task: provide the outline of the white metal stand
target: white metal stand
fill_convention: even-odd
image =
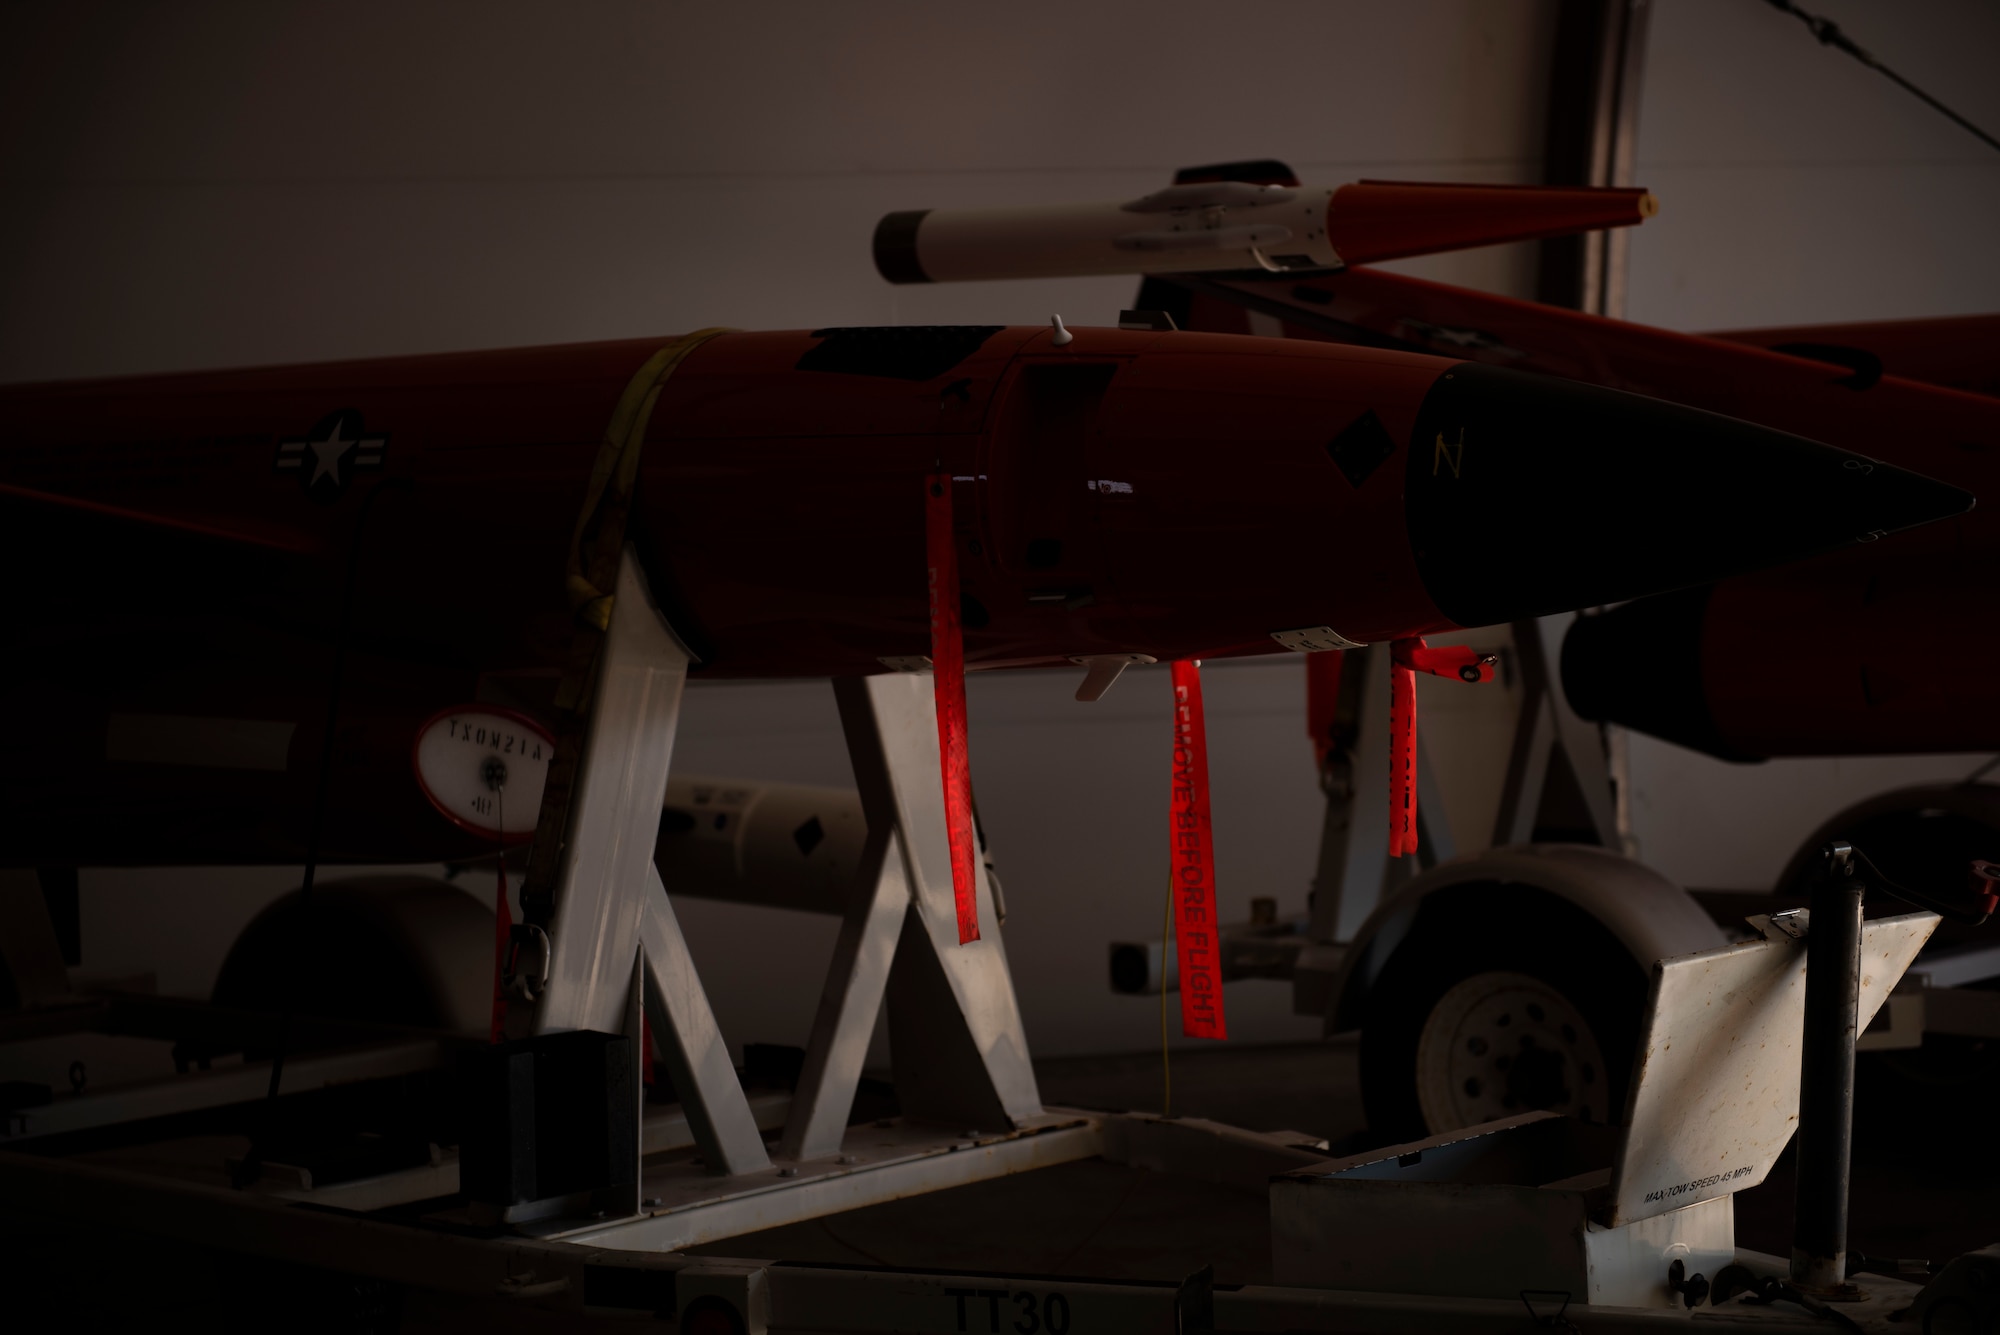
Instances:
[[[1529,842],[1537,825],[1552,762],[1559,751],[1569,767],[1600,845],[1615,852],[1625,852],[1616,816],[1615,798],[1601,730],[1571,712],[1561,689],[1557,670],[1563,637],[1576,616],[1564,613],[1512,625],[1516,657],[1523,680],[1523,698],[1492,843],[1496,847]]]
[[[837,681],[835,691],[869,828],[895,831],[910,899],[888,984],[890,1038],[899,1099],[907,1116],[985,1130],[1019,1126],[1042,1111],[996,914],[992,885],[981,859],[975,859],[981,939],[962,945],[958,941],[932,682],[922,674],[894,674]]]
[[[534,1033],[588,1029],[640,1037],[640,999],[663,1051],[698,1154],[645,1169],[589,1202],[594,1212],[627,1222],[587,1226],[604,1246],[674,1246],[1094,1153],[1096,1126],[1043,1112],[985,870],[979,863],[980,941],[958,943],[931,681],[921,674],[893,674],[839,681],[834,686],[869,824],[870,840],[823,990],[799,1086],[775,1161],[767,1150],[652,859],[690,654],[668,627],[629,548],[621,565],[581,754],[550,916],[547,967],[533,1004]],[[847,1125],[875,1020],[886,1000],[902,1118],[857,1138]],[[551,1219],[534,1227],[547,1237],[574,1234],[576,1224]],[[542,1213],[531,1206],[513,1213],[517,1222]]]

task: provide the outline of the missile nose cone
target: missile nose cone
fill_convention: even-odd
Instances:
[[[1437,608],[1460,625],[1475,626],[1626,600],[1795,559],[1964,512],[1974,504],[1969,492],[1881,462],[1731,418],[1632,394],[1472,363],[1460,363],[1439,377],[1424,399],[1414,430],[1406,480],[1406,515],[1418,571]]]

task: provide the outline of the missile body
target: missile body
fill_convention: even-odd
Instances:
[[[1301,634],[1373,642],[1626,598],[1842,545],[1963,510],[1964,492],[1812,442],[1655,401],[1443,359],[1299,341],[1085,329],[1059,347],[1045,328],[906,328],[722,334],[696,348],[665,383],[647,429],[630,537],[672,626],[715,677],[864,674],[929,652],[922,487],[932,471],[952,473],[968,664],[975,668],[1064,664],[1094,654],[1138,653],[1161,659],[1279,651]],[[479,842],[432,813],[408,768],[415,728],[436,711],[472,699],[544,713],[570,653],[567,546],[613,405],[662,340],[9,388],[0,392],[0,495],[16,596],[4,682],[26,710],[4,781],[17,861],[91,864],[291,860],[303,846],[336,658],[342,672],[322,845],[331,860],[394,862],[469,855]]]
[[[1943,523],[1665,600],[1656,607],[1641,603],[1577,624],[1564,655],[1566,689],[1579,712],[1727,758],[2000,750],[2000,694],[1991,687],[2000,612],[2000,510],[1990,504]],[[1686,335],[1381,272],[1363,270],[1286,282],[1208,281],[1183,295],[1182,325],[1202,329],[1248,328],[1241,299],[1282,320],[1292,336],[1350,338],[1442,353],[1657,396],[1851,448],[1987,496],[2000,488],[2000,401],[1989,384],[1994,317]]]
[[[1835,556],[1634,602],[1576,623],[1564,640],[1562,675],[1565,692],[1579,716],[1621,724],[1724,759],[1746,762],[1774,757],[1989,751],[2000,745],[2000,692],[1994,689],[1993,665],[2000,664],[2000,585],[1991,564],[1938,558],[1860,560]]]
[[[1275,272],[1334,269],[1347,265],[1637,223],[1657,210],[1652,196],[1643,190],[1364,181],[1333,187],[1233,181],[1184,181],[1136,200],[1095,204],[901,212],[883,217],[874,236],[877,269],[892,283],[909,283],[1136,273],[1159,274],[1260,269]]]

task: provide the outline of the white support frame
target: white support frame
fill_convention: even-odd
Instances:
[[[844,918],[821,997],[781,1151],[788,1160],[811,1160],[839,1153],[910,900],[902,841],[894,828],[873,830],[857,876],[855,895]]]
[[[673,633],[654,601],[635,553],[628,546],[618,568],[612,610],[598,665],[549,925],[550,951],[546,983],[537,999],[532,1028],[538,1034],[584,1029],[627,1035],[637,1048],[645,1031],[638,1019],[642,997],[696,1141],[708,1162],[727,1174],[754,1172],[770,1165],[761,1137],[652,859],[686,677],[693,656]],[[637,1163],[628,1185],[593,1200],[595,1208],[618,1214],[636,1213],[640,1203]],[[643,1099],[643,1087],[634,1081],[634,1099]]]
[[[691,654],[669,628],[629,547],[618,570],[612,613],[600,656],[547,927],[548,963],[530,1026],[538,1034],[584,1029],[641,1037],[641,1004],[671,1073],[697,1155],[633,1172],[631,1180],[590,1197],[594,1234],[619,1233],[622,1246],[677,1246],[841,1209],[869,1196],[935,1189],[1094,1153],[1095,1123],[1042,1110],[984,863],[977,863],[981,940],[959,944],[941,786],[934,692],[928,675],[892,674],[843,680],[835,686],[872,837],[828,974],[797,1094],[774,1162],[737,1075],[652,856]],[[887,1002],[904,1117],[856,1138],[847,1126],[872,1032]],[[507,1215],[547,1237],[578,1227],[550,1215],[578,1207],[573,1201],[527,1203]]]
[[[987,1130],[1022,1126],[1043,1112],[1000,932],[992,886],[981,858],[974,858],[980,939],[959,943],[943,790],[933,683],[925,673],[895,673],[837,681],[835,691],[869,828],[896,831],[910,900],[888,988],[892,1050],[898,1053],[896,1083],[905,1115]]]
[[[1624,852],[1615,809],[1616,802],[1601,729],[1579,718],[1569,707],[1561,689],[1557,670],[1563,638],[1576,616],[1571,612],[1513,624],[1516,659],[1522,672],[1523,696],[1492,843],[1497,847],[1528,842],[1538,822],[1552,759],[1559,749],[1569,765],[1601,846],[1615,852]]]

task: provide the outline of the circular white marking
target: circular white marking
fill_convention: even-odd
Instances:
[[[1540,980],[1521,973],[1496,971],[1477,974],[1453,986],[1435,1005],[1420,1034],[1416,1063],[1418,1102],[1431,1133],[1437,1134],[1542,1108],[1601,1123],[1611,1116],[1603,1057],[1591,1025],[1564,995]]]
[[[469,831],[505,842],[515,842],[531,837],[538,821],[543,790],[554,749],[553,735],[529,716],[496,706],[476,705],[440,712],[419,728],[412,752],[412,765],[422,791],[445,817]]]

